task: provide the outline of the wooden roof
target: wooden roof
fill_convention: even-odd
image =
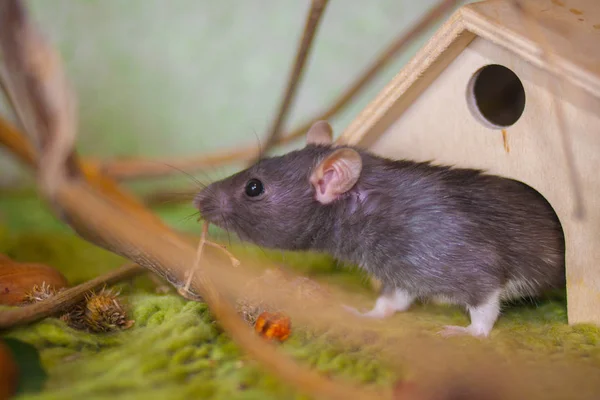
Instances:
[[[508,0],[489,0],[464,6],[460,12],[466,29],[497,44],[507,48],[539,67],[551,70],[553,62],[545,60],[548,52],[553,53],[561,73],[573,83],[589,91],[596,97],[600,97],[600,0],[533,0],[521,1],[525,6],[525,16],[514,6],[515,2]]]
[[[558,75],[595,97],[600,98],[600,0],[521,0],[522,8],[517,7],[515,0],[486,0],[466,5],[457,10],[381,93],[376,97],[339,138],[338,142],[355,144],[378,123],[382,123],[391,107],[406,108],[473,39],[478,36],[505,48],[539,68]]]

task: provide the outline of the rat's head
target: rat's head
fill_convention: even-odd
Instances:
[[[240,238],[266,247],[286,249],[297,249],[302,247],[305,239],[311,235],[314,223],[327,224],[329,221],[316,221],[317,215],[322,219],[327,213],[327,208],[339,200],[354,186],[360,175],[362,167],[361,155],[353,149],[344,147],[336,148],[332,146],[332,130],[327,122],[321,121],[314,124],[307,133],[307,146],[303,149],[291,152],[282,156],[262,159],[254,165],[223,180],[212,183],[197,195],[194,202],[205,220],[222,228],[237,233]]]

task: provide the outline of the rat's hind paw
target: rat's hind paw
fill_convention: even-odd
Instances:
[[[361,316],[362,314],[359,310],[353,307],[343,304],[341,306],[345,311],[355,315],[357,316]]]
[[[469,335],[474,337],[483,338],[488,337],[494,326],[499,314],[500,293],[499,289],[490,295],[486,301],[476,306],[468,306],[471,323],[468,327],[454,326],[446,326],[443,330],[438,333],[446,337],[461,335]]]
[[[393,292],[382,295],[377,299],[373,308],[367,312],[360,312],[355,308],[343,305],[344,308],[351,313],[359,316],[378,319],[382,319],[390,317],[395,313],[405,311],[410,307],[415,297],[401,289],[395,289]]]
[[[472,325],[466,327],[460,326],[445,326],[442,330],[437,333],[444,337],[448,337],[469,335],[475,337],[481,337],[479,338],[487,337],[489,333],[476,328]]]
[[[383,319],[388,317],[394,314],[394,310],[384,310],[375,308],[367,312],[361,312],[355,308],[347,305],[342,305],[343,309],[350,313],[360,317],[378,319]]]

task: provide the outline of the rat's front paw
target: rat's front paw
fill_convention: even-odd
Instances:
[[[489,336],[489,332],[486,332],[480,329],[476,329],[473,325],[470,325],[466,327],[460,326],[445,326],[442,330],[437,333],[444,337],[448,337],[469,335],[475,337],[479,337],[481,338]]]
[[[346,311],[357,316],[362,316],[362,313],[357,309],[353,307],[343,304],[340,306]]]
[[[368,318],[381,319],[386,318],[394,314],[394,310],[388,309],[375,308],[367,312],[362,312],[353,307],[345,305],[341,306],[348,312],[357,316],[362,317]]]

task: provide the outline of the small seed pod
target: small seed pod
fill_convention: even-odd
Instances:
[[[53,296],[58,292],[64,289],[56,290],[53,286],[51,286],[44,282],[39,286],[35,284],[31,291],[28,291],[25,295],[25,303],[36,303],[47,299]]]
[[[19,305],[27,302],[31,299],[30,296],[36,286],[39,290],[43,287],[48,294],[68,286],[68,281],[60,272],[49,266],[36,263],[20,263],[12,260],[5,256],[0,258],[0,304],[7,305]]]

